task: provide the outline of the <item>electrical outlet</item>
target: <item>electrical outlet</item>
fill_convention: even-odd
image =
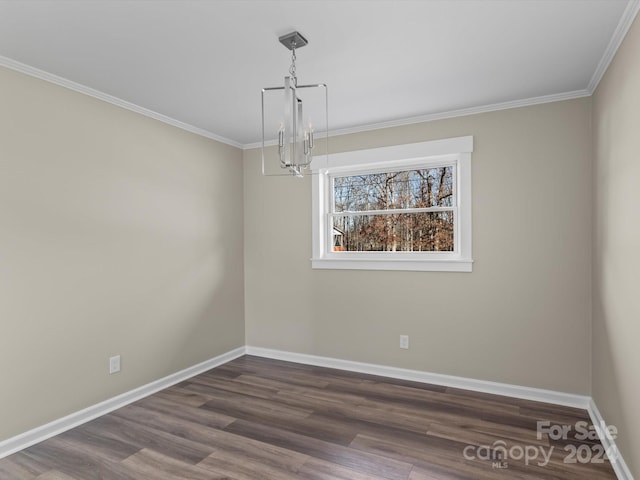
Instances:
[[[119,372],[121,368],[121,359],[120,355],[116,355],[109,358],[109,373],[112,374]]]
[[[400,348],[403,349],[408,349],[409,347],[409,336],[407,335],[400,335]]]

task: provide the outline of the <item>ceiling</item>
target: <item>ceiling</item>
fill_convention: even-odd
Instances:
[[[236,146],[250,146],[261,140],[261,88],[281,85],[290,65],[290,52],[278,42],[278,36],[297,29],[309,40],[309,45],[296,52],[299,83],[327,83],[329,94],[329,122],[333,133],[462,113],[590,95],[638,10],[638,1],[614,0],[287,0],[190,0],[170,1],[60,0],[0,1],[0,60],[0,64],[45,78]]]

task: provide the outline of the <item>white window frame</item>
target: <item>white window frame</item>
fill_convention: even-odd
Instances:
[[[472,253],[472,233],[471,156],[473,149],[473,136],[466,136],[447,139],[333,154],[313,160],[311,167],[313,171],[312,180],[312,269],[349,269],[471,272],[473,264]],[[333,195],[331,177],[385,171],[400,171],[404,169],[428,168],[445,164],[454,166],[456,173],[456,204],[457,212],[454,233],[455,248],[453,252],[333,252],[330,214]]]

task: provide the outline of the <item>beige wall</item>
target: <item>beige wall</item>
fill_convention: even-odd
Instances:
[[[634,148],[640,127],[640,23],[637,19],[592,100],[581,99],[336,137],[331,140],[331,153],[473,134],[474,273],[332,271],[311,269],[310,180],[260,177],[259,150],[240,151],[48,83],[0,67],[0,362],[0,441],[244,344],[250,345],[592,395],[608,423],[619,426],[618,445],[636,477],[640,477],[640,385],[638,381],[640,297],[635,290],[639,268],[640,165]],[[110,376],[107,372],[107,357],[122,354],[123,372]],[[411,350],[398,349],[398,334],[410,335]]]
[[[606,421],[617,426],[621,433],[617,442],[626,461],[636,478],[640,478],[640,417],[638,410],[640,403],[640,293],[639,289],[640,261],[640,58],[640,20],[636,19],[594,96],[594,119],[595,195],[593,204],[595,215],[594,248],[593,341],[593,397]]]
[[[473,174],[473,252],[475,261],[473,273],[311,270],[311,179],[260,177],[260,150],[245,151],[245,309],[247,345],[326,356],[582,394],[590,394],[591,290],[591,98],[579,99],[336,137],[330,140],[331,153],[466,135],[474,135]],[[401,351],[398,346],[399,334],[409,334],[411,349]]]
[[[473,134],[474,273],[336,271],[311,269],[310,179],[261,177],[258,150],[240,151],[48,83],[0,67],[0,362],[0,441],[245,344],[250,345],[592,395],[608,423],[619,426],[618,445],[636,477],[640,477],[639,381],[640,298],[634,288],[639,270],[640,165],[634,148],[640,127],[640,23],[637,19],[592,100],[586,98],[331,138],[331,153]],[[107,374],[107,357],[122,354],[122,373]],[[398,349],[398,334],[410,335],[411,349]]]
[[[241,151],[56,86],[0,67],[0,366],[0,440],[7,438],[205,360],[244,344],[243,277],[242,172]],[[122,354],[122,372],[108,375],[108,356]]]

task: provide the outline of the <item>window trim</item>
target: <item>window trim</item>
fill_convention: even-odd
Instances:
[[[471,153],[473,149],[473,136],[454,138],[333,154],[313,161],[311,165],[312,171],[312,269],[347,269],[466,272],[472,272],[471,177]],[[395,170],[440,164],[456,164],[457,207],[458,211],[456,247],[455,252],[334,252],[326,248],[333,243],[329,239],[329,215],[331,211],[331,175],[347,175],[391,169]]]

